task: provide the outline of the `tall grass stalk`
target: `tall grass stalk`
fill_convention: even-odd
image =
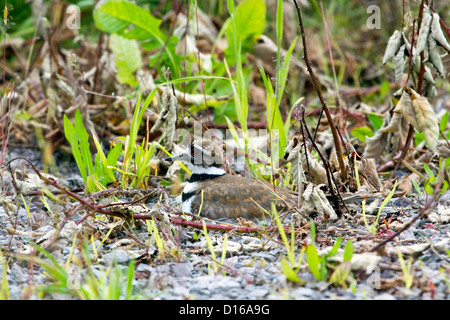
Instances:
[[[233,90],[235,98],[235,106],[238,119],[242,129],[246,134],[247,130],[248,104],[248,94],[245,82],[242,65],[241,53],[242,41],[240,35],[236,31],[235,11],[234,0],[227,0],[228,9],[230,16],[233,33],[233,42],[235,57],[236,65],[236,69],[237,91]]]
[[[7,265],[6,263],[3,255],[1,249],[0,250],[0,260],[2,267],[3,271],[2,274],[0,290],[0,300],[9,300],[11,299],[8,282],[7,275]]]
[[[412,287],[414,279],[414,274],[411,272],[412,268],[412,264],[413,260],[411,256],[406,263],[405,261],[402,254],[400,250],[398,250],[398,256],[401,267],[405,285],[405,288],[409,290]]]

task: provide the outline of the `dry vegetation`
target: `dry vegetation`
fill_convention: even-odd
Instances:
[[[0,247],[0,298],[33,298],[122,299],[155,297],[156,286],[150,294],[140,292],[147,273],[137,271],[140,264],[152,266],[188,260],[187,255],[196,254],[207,260],[207,274],[234,277],[240,272],[227,263],[227,258],[282,248],[274,263],[286,281],[277,294],[313,283],[328,283],[330,291],[340,289],[359,292],[361,284],[367,284],[377,294],[388,292],[398,297],[449,299],[450,241],[449,186],[450,156],[450,86],[448,80],[450,65],[450,6],[447,1],[280,1],[275,0],[209,1],[108,1],[19,0],[5,3],[2,30],[1,170]],[[181,149],[178,132],[203,133],[211,129],[232,133],[223,144],[244,157],[243,167],[226,166],[229,174],[246,174],[298,192],[300,204],[287,212],[275,212],[265,221],[211,221],[183,214],[176,200],[190,171],[163,159]],[[18,265],[36,275],[11,296],[11,287],[17,286],[10,271]],[[251,138],[251,130],[278,130],[280,140]],[[127,252],[126,267],[120,268],[109,255],[119,249]],[[83,270],[79,282],[71,286],[72,269]],[[257,161],[250,161],[258,149],[273,151]],[[426,267],[427,260],[436,264],[432,274]],[[96,274],[90,268],[99,265],[107,266]]]

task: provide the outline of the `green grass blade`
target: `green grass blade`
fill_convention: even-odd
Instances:
[[[64,130],[66,138],[69,142],[71,146],[72,152],[73,155],[81,175],[85,183],[86,183],[87,177],[86,165],[85,165],[79,148],[79,144],[75,129],[73,125],[70,121],[66,115],[64,115]]]
[[[110,169],[108,169],[108,162],[106,157],[104,153],[100,144],[96,138],[94,134],[93,135],[93,139],[97,149],[97,153],[100,158],[102,165],[103,168],[105,168],[104,172],[106,173],[110,181],[111,181],[115,182],[116,180],[112,170]],[[100,175],[99,178],[101,178]]]
[[[353,248],[352,241],[350,240],[348,240],[345,247],[344,256],[343,261],[350,261],[352,259],[353,253]]]
[[[396,189],[397,184],[397,180],[396,180],[392,189],[388,196],[385,199],[382,203],[378,211],[378,212],[376,220],[372,226],[372,234],[375,234],[376,228],[377,224],[378,226],[378,221],[382,210],[390,200],[394,194]]]
[[[307,246],[306,251],[306,259],[310,270],[314,277],[319,281],[321,281],[321,275],[319,266],[320,262],[320,258],[314,245],[311,244]]]
[[[270,135],[273,133],[273,130],[278,130],[279,140],[279,157],[282,158],[284,154],[285,147],[287,143],[283,120],[278,106],[277,107],[276,99],[272,84],[270,80],[262,67],[260,70],[264,83],[266,89],[267,109],[267,122]],[[279,159],[273,159],[274,162]]]
[[[336,255],[340,247],[340,245],[342,240],[342,236],[339,236],[337,239],[335,244],[330,251],[327,256],[328,257],[332,257]]]
[[[0,261],[2,265],[2,269],[3,269],[1,281],[0,292],[0,300],[9,300],[11,299],[10,292],[6,275],[7,275],[7,266],[2,253],[1,248],[0,250]]]
[[[78,139],[80,144],[80,149],[84,164],[86,165],[88,174],[93,174],[94,170],[90,149],[89,136],[85,128],[81,114],[78,108],[75,114],[74,126],[76,133]]]
[[[280,66],[280,70],[278,74],[277,82],[277,86],[279,89],[277,93],[277,106],[279,106],[281,102],[289,72],[291,57],[293,51],[295,47],[298,37],[296,37],[292,43],[289,49],[284,57],[283,61]]]

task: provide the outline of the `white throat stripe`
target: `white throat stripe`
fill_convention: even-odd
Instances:
[[[200,174],[217,175],[221,175],[225,174],[225,172],[222,168],[214,167],[205,167],[193,165],[191,166],[192,170],[192,174]]]

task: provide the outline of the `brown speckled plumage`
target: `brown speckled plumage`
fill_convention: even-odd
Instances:
[[[283,189],[278,189],[278,196],[272,190],[269,184],[253,179],[230,175],[227,174],[202,183],[201,188],[196,193],[196,197],[192,204],[192,214],[198,214],[199,208],[202,206],[200,215],[206,217],[213,219],[217,219],[223,217],[235,219],[239,217],[249,219],[262,217],[266,211],[271,214],[272,201],[274,201],[278,209],[285,207],[285,202],[289,205],[295,205],[297,199],[295,194]],[[202,189],[203,191],[203,204],[201,205],[202,199]]]
[[[226,174],[221,167],[221,159],[222,151],[213,143],[204,140],[195,142],[181,154],[167,159],[169,161],[179,160],[188,166],[192,171],[193,175],[183,191],[183,211],[195,214],[199,214],[212,219],[225,218],[244,218],[248,219],[261,218],[267,212],[272,214],[272,202],[275,202],[277,209],[281,209],[287,206],[294,206],[297,202],[297,195],[289,190],[277,187],[276,194],[273,190],[273,186],[265,182],[239,176]]]

